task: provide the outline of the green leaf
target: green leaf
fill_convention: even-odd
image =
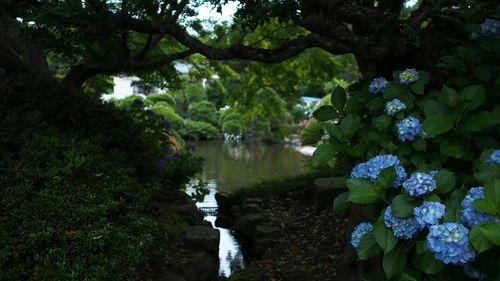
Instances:
[[[474,174],[475,178],[480,182],[485,183],[491,180],[491,179],[498,178],[500,179],[500,164],[496,163],[492,163],[488,164],[484,164],[480,167],[479,171]]]
[[[440,145],[440,150],[441,154],[452,157],[456,158],[460,158],[466,153],[465,148],[462,144],[458,143],[454,143],[446,141],[443,141]]]
[[[495,215],[496,211],[495,202],[491,200],[484,198],[477,198],[479,199],[475,199],[472,203],[477,209],[481,210],[490,214]]]
[[[424,84],[428,84],[431,79],[431,74],[430,76],[429,72],[425,71],[419,71],[418,74],[418,81],[423,83]]]
[[[479,66],[474,69],[473,73],[475,77],[484,82],[488,82],[492,77],[492,73],[489,67],[485,66]]]
[[[399,85],[391,85],[385,89],[383,93],[383,98],[387,100],[391,100],[395,98],[401,98],[405,96],[406,96],[407,90],[403,87]]]
[[[388,128],[392,125],[393,121],[391,117],[387,115],[380,115],[382,116],[378,116],[375,120],[375,128],[381,131],[382,131]]]
[[[417,139],[412,142],[412,146],[415,150],[420,151],[425,151],[427,146],[427,142],[423,139]]]
[[[457,102],[459,100],[459,96],[457,92],[453,89],[449,87],[445,86],[444,85],[439,96],[439,100],[449,106],[454,106]]]
[[[425,88],[424,84],[422,82],[418,81],[419,82],[412,83],[410,86],[410,88],[414,93],[419,94],[424,94]]]
[[[345,90],[342,87],[338,86],[333,93],[332,92],[331,99],[332,105],[336,108],[338,112],[344,112],[344,111],[346,104],[347,98]]]
[[[496,211],[496,215],[500,215],[500,180],[498,179],[493,179],[489,181],[484,185],[484,199],[492,201],[495,206]]]
[[[497,246],[500,246],[500,222],[487,222],[477,225],[482,234],[485,236],[488,241]]]
[[[350,192],[349,194],[348,201],[358,204],[369,204],[377,201],[380,195],[373,185],[370,181],[366,179],[355,178],[351,178],[346,180],[348,188]]]
[[[469,237],[471,242],[473,246],[478,252],[479,253],[481,253],[488,250],[494,246],[483,234],[480,229],[480,225],[478,224],[472,228],[469,234]]]
[[[428,117],[423,123],[423,129],[426,134],[430,136],[434,136],[439,135],[445,133],[450,130],[453,126],[454,122],[452,118],[450,116],[446,115],[433,115],[435,116]]]
[[[335,145],[331,144],[320,144],[314,152],[312,158],[312,165],[315,166],[320,166],[325,164],[329,161],[333,159],[335,156],[336,149]]]
[[[412,270],[407,268],[402,272],[400,276],[399,281],[419,281],[421,280],[421,276],[419,272]]]
[[[381,97],[378,97],[371,99],[367,104],[368,109],[372,112],[374,112],[381,111],[384,107],[384,101]]]
[[[474,132],[478,132],[486,130],[494,127],[500,124],[500,115],[493,112],[481,112],[468,119],[464,124],[464,129],[470,131]]]
[[[401,273],[405,267],[406,265],[406,254],[403,247],[399,246],[392,250],[392,251],[385,254],[383,260],[383,266],[384,272],[385,272],[388,279],[389,279]]]
[[[424,201],[431,202],[441,202],[441,200],[439,196],[435,194],[429,194],[431,195],[424,196]]]
[[[366,232],[360,239],[359,247],[357,248],[357,252],[359,259],[364,260],[368,259],[371,257],[380,253],[381,249],[378,245],[372,232]]]
[[[348,139],[354,135],[359,129],[360,127],[361,121],[359,116],[355,114],[350,114],[341,120],[340,125],[340,129],[341,129],[343,133],[344,139]]]
[[[325,121],[332,120],[340,117],[338,113],[333,106],[328,105],[324,105],[320,107],[315,111],[313,112],[313,116],[319,121]]]
[[[428,100],[424,100],[420,105],[420,107],[424,112],[424,113],[427,118],[431,117],[435,115],[449,115],[450,112],[446,105],[441,102],[435,100],[431,100],[427,99]]]
[[[423,252],[416,255],[414,260],[414,264],[416,268],[425,273],[433,275],[439,273],[444,267],[444,263],[435,259],[433,254],[431,253],[427,250],[428,251],[423,251]]]
[[[349,196],[349,192],[344,192],[340,194],[334,199],[333,205],[333,209],[336,211],[340,211],[344,210],[350,205],[348,201],[347,200]]]
[[[461,107],[463,111],[470,111],[475,109],[482,105],[485,99],[486,95],[486,93],[484,87],[480,85],[473,85],[463,88],[460,92],[460,104],[463,106]]]
[[[384,225],[383,219],[380,218],[373,226],[373,230],[372,231],[375,238],[378,244],[382,249],[384,253],[387,253],[391,251],[396,246],[398,242],[396,238],[394,236],[391,230]]]
[[[412,200],[405,195],[402,194],[398,195],[392,200],[391,205],[392,211],[395,216],[404,218],[406,217],[410,217],[413,213],[413,209],[419,205],[420,204],[416,201]]]
[[[392,166],[381,171],[381,173],[379,174],[375,183],[375,185],[379,190],[383,192],[384,191],[391,186],[397,175],[395,168]]]
[[[343,141],[344,138],[343,133],[339,125],[337,124],[325,123],[325,128],[327,132],[331,137],[336,139],[340,141]]]
[[[454,173],[451,172],[447,170],[443,169],[438,172],[434,178],[435,179],[437,183],[437,187],[436,192],[440,194],[446,193],[452,191],[456,183],[456,179]]]

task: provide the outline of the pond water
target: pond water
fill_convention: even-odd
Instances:
[[[297,175],[305,172],[306,158],[292,147],[279,144],[273,144],[234,142],[211,141],[194,143],[196,147],[196,154],[205,158],[204,170],[200,177],[202,181],[206,183],[210,193],[205,197],[203,202],[198,202],[197,206],[202,209],[218,207],[214,196],[217,191],[233,192],[237,190],[265,180]],[[205,216],[205,220],[210,221],[214,227],[220,230],[221,238],[219,247],[220,269],[220,275],[229,276],[232,271],[244,267],[244,262],[240,247],[230,230],[214,226],[216,216],[212,214]],[[194,179],[187,187],[187,193],[193,192],[192,186],[199,182]]]

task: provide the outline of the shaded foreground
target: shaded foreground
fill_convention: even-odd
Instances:
[[[229,280],[357,280],[352,268],[347,267],[344,262],[345,234],[347,219],[346,214],[338,214],[329,209],[317,212],[302,192],[296,192],[281,196],[265,199],[250,200],[251,204],[246,204],[246,208],[257,208],[263,211],[267,218],[267,227],[259,226],[255,233],[266,238],[254,237],[255,243],[252,247],[254,258],[261,258],[251,263],[249,267],[233,275]]]

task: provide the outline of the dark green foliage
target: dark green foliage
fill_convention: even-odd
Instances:
[[[206,122],[200,121],[185,120],[184,125],[179,131],[180,135],[185,138],[192,139],[213,139],[217,137],[219,133],[219,131],[216,127],[211,124]]]
[[[133,280],[139,264],[143,262],[151,245],[153,236],[158,229],[154,221],[147,214],[153,201],[162,196],[167,188],[175,188],[200,169],[200,160],[183,152],[162,167],[157,166],[158,159],[165,155],[166,135],[160,124],[159,117],[149,118],[140,108],[123,111],[90,95],[61,91],[53,85],[49,87],[38,87],[39,91],[31,92],[19,86],[14,90],[7,86],[0,96],[0,126],[2,130],[0,137],[0,240],[0,280]]]
[[[146,100],[150,101],[153,103],[161,102],[165,102],[169,105],[173,105],[175,104],[175,100],[173,96],[171,94],[167,93],[160,93],[158,94],[150,94],[146,96]]]
[[[315,119],[310,119],[303,129],[300,134],[300,140],[303,145],[314,145],[320,141],[324,133],[324,128],[322,123]]]
[[[195,121],[202,121],[210,123],[216,126],[218,117],[217,114],[217,110],[214,103],[210,101],[206,100],[202,100],[204,101],[195,102],[190,104],[188,109],[188,113],[190,118]]]

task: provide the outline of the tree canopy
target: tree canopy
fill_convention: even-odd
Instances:
[[[411,6],[405,5],[405,0],[368,0],[346,1],[307,0],[267,1],[241,0],[233,29],[215,29],[214,34],[205,32],[202,25],[194,18],[196,6],[209,1],[155,1],[149,0],[127,1],[92,0],[78,1],[26,0],[15,1],[3,0],[0,4],[0,66],[8,74],[24,74],[45,80],[60,79],[78,87],[97,75],[134,74],[144,74],[154,70],[170,78],[175,71],[173,62],[198,53],[213,60],[243,59],[271,63],[276,63],[295,56],[307,49],[317,47],[333,54],[353,53],[363,74],[367,75],[374,72],[386,73],[402,65],[433,66],[437,60],[444,41],[453,36],[453,17],[460,17],[459,8],[465,6],[479,8],[483,5],[495,5],[495,1],[476,1],[470,0],[440,1],[422,0]],[[262,33],[251,44],[247,39],[255,35],[254,31],[273,21],[279,21],[275,28],[288,28],[287,34],[268,44],[257,44],[262,39],[271,38],[275,32]],[[229,0],[211,0],[213,5],[220,7]],[[237,41],[234,35],[234,29],[239,31]],[[221,40],[232,34],[232,40]]]

